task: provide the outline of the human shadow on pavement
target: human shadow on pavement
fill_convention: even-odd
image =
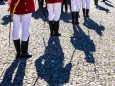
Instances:
[[[114,6],[107,2],[104,3],[107,5],[107,6],[115,8]]]
[[[6,25],[10,23],[10,15],[5,15],[2,19],[2,20],[1,24],[4,25]]]
[[[1,0],[0,3],[0,5],[4,5],[5,4],[3,0]]]
[[[44,55],[39,57],[35,62],[36,69],[38,77],[45,80],[49,85],[47,86],[62,86],[63,84],[68,82],[70,77],[70,73],[72,66],[71,62],[67,64],[64,67],[64,53],[62,48],[60,44],[59,38],[57,37],[50,37],[48,43],[48,45],[45,50]],[[37,80],[36,81],[37,83]]]
[[[44,21],[48,21],[48,17],[47,14],[48,16],[47,8],[45,7],[41,8],[38,8],[32,15],[33,18],[39,20],[37,19],[42,19]]]
[[[71,23],[71,18],[72,20],[71,16],[71,12],[61,12],[61,15],[60,20],[61,20],[67,23]]]
[[[99,5],[95,7],[98,8],[96,9],[103,11],[107,13],[110,13],[110,10],[107,8],[102,7],[102,6]]]
[[[111,3],[113,3],[111,1],[107,0],[105,1]]]
[[[16,59],[15,59],[5,72],[2,82],[1,81],[0,86],[23,86],[23,80],[25,75],[25,71],[27,58],[21,58],[23,59],[19,58],[21,59],[18,58]],[[14,75],[15,72],[15,77]]]
[[[85,56],[86,63],[87,62],[91,64],[94,64],[95,62],[93,54],[93,52],[97,51],[95,49],[95,45],[92,39],[90,39],[90,36],[86,35],[83,31],[79,25],[73,25],[74,34],[73,35],[71,38],[71,40],[70,40],[75,49],[75,50],[79,50],[84,52]]]
[[[86,27],[88,28],[86,29],[91,29],[96,31],[96,32],[100,37],[103,36],[102,30],[103,32],[105,30],[105,28],[103,25],[102,26],[100,21],[100,25],[95,22],[91,19],[89,18],[85,18],[84,21],[83,25]]]

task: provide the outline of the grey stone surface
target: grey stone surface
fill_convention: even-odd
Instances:
[[[44,18],[42,13],[40,9],[38,11],[37,0],[35,5],[36,7],[36,12],[34,13],[33,14],[31,23],[30,36],[29,52],[33,54],[32,58],[24,59],[16,59],[15,56],[15,49],[12,41],[12,37],[11,35],[10,46],[9,48],[9,13],[7,12],[8,6],[1,2],[0,3],[0,86],[115,86],[115,0],[109,0],[105,3],[99,1],[99,6],[95,7],[93,0],[91,0],[91,3],[90,18],[84,20],[82,12],[82,10],[80,10],[80,16],[79,20],[80,22],[79,26],[72,26],[71,21],[71,14],[70,12],[66,13],[62,13],[60,21],[60,34],[61,32],[62,36],[58,38],[56,37],[50,37],[49,27],[48,22],[48,18],[46,18],[45,25],[44,24]]]

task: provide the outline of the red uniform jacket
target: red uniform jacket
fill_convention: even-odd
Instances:
[[[34,2],[33,0],[20,0],[19,3],[16,8],[14,12],[14,14],[24,14],[31,13],[35,11]],[[10,13],[12,13],[16,3],[17,3],[18,0],[10,0],[11,1],[10,8]],[[9,0],[4,0],[4,1],[8,1]]]
[[[62,0],[46,0],[47,5],[49,3],[59,3],[60,2],[61,4]]]

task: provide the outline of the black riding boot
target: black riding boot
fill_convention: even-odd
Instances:
[[[21,52],[20,45],[20,39],[16,40],[13,40],[14,44],[17,54],[16,53],[16,58],[20,58],[20,52],[21,54],[20,50]]]
[[[29,39],[29,37],[27,41],[22,41],[21,46],[21,50],[22,52],[21,57],[24,58],[32,57],[32,55],[28,53],[28,49]]]
[[[44,0],[38,0],[40,10],[41,9],[43,8]]]
[[[65,7],[65,12],[68,12],[68,9],[67,0],[66,0]]]
[[[55,36],[61,36],[61,34],[59,32],[59,19],[58,21],[54,21],[54,32],[55,30],[54,35]]]
[[[76,19],[75,24],[79,24],[79,20],[78,22],[79,18],[79,12],[76,12]]]
[[[54,26],[53,21],[49,21],[50,32],[50,36],[53,36],[54,30],[53,31]]]
[[[75,12],[72,12],[72,24],[75,24]]]
[[[94,0],[96,6],[97,4],[98,6],[98,0]]]
[[[87,16],[86,15],[86,11],[85,8],[82,9],[83,13],[83,17]]]
[[[89,17],[89,9],[86,9],[86,17]]]

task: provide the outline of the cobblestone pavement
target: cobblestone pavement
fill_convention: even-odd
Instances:
[[[115,86],[115,0],[109,0],[105,3],[99,1],[99,6],[95,7],[93,0],[91,0],[91,3],[90,18],[84,20],[82,12],[82,9],[80,12],[80,24],[75,26],[72,26],[71,21],[71,16],[70,12],[66,13],[63,12],[61,16],[60,27],[60,34],[61,32],[62,36],[58,38],[56,37],[50,37],[49,34],[48,18],[45,19],[41,10],[37,10],[38,8],[37,3],[36,1],[36,11],[33,15],[32,18],[30,34],[31,34],[30,39],[29,52],[33,54],[32,58],[24,59],[16,59],[15,56],[15,49],[12,40],[12,36],[11,39],[11,44],[9,48],[9,14],[7,11],[8,7],[0,1],[0,86]],[[45,20],[45,23],[42,21]]]

